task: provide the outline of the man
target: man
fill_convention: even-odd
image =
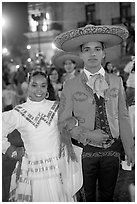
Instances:
[[[128,37],[128,32],[125,27],[105,25],[99,26],[87,25],[87,26],[66,32],[57,36],[54,43],[58,48],[68,52],[73,51],[78,51],[80,56],[84,62],[84,72],[73,79],[69,80],[65,85],[62,92],[59,111],[59,126],[61,134],[61,140],[67,147],[72,159],[74,159],[73,151],[70,144],[71,142],[70,137],[74,138],[79,146],[83,147],[82,159],[83,171],[84,187],[86,199],[87,202],[92,202],[96,201],[96,187],[98,183],[98,202],[113,202],[113,195],[119,171],[121,144],[119,138],[121,138],[127,158],[128,165],[134,165],[134,144],[128,113],[126,106],[124,89],[121,78],[111,74],[106,73],[101,64],[103,59],[105,56],[105,49],[119,44]]]
[[[67,80],[74,78],[77,74],[78,75],[80,71],[81,69],[82,71],[83,65],[83,60],[76,54],[68,52],[58,51],[57,51],[53,57],[52,59],[52,63],[58,68],[64,69],[65,71],[65,73],[63,75],[64,81],[63,79],[64,84]],[[80,70],[78,70],[79,67]]]
[[[21,138],[20,132],[16,129],[14,131],[7,135],[9,141],[11,145],[6,153],[7,154],[2,154],[2,201],[4,202],[8,202],[9,198],[9,194],[10,188],[11,177],[16,165],[17,161],[20,160],[24,152],[24,146],[23,142]],[[16,150],[17,154],[16,156],[15,152]]]

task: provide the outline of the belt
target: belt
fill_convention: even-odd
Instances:
[[[110,147],[117,139],[115,138],[112,139],[108,140],[107,139],[106,143],[102,143],[101,145],[98,145],[90,143],[88,145],[101,148],[106,149]]]

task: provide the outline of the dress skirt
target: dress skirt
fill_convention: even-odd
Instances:
[[[9,201],[14,202],[75,202],[75,195],[78,190],[82,187],[83,183],[82,167],[81,160],[82,149],[74,145],[74,149],[77,156],[78,161],[74,162],[71,160],[68,161],[67,155],[65,150],[62,157],[60,159],[57,155],[45,152],[37,153],[31,153],[27,154],[26,152],[21,161],[18,161],[15,169],[12,175],[11,181],[10,192],[10,196]]]

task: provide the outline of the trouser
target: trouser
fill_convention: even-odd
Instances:
[[[132,130],[133,135],[135,138],[135,105],[131,105],[130,107],[129,105],[129,114],[130,122]]]
[[[119,170],[120,162],[120,156],[119,152],[112,150],[114,149],[108,148],[108,150],[100,151],[101,148],[98,148],[87,145],[87,146],[83,151],[82,160],[83,174],[84,184],[83,182],[85,192],[86,200],[86,202],[96,202],[94,201],[103,202],[112,202],[113,200],[113,196],[115,188]]]
[[[11,176],[10,175],[8,176],[4,176],[2,179],[2,202],[8,202],[9,197],[9,193],[10,187]]]
[[[5,155],[2,155],[2,202],[8,202],[9,196],[10,185],[12,172],[13,172],[16,164],[16,161],[12,159],[11,159]]]
[[[4,111],[8,111],[13,109],[12,103],[11,105],[7,105],[4,109]]]

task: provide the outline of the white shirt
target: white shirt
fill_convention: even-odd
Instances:
[[[100,70],[98,72],[94,73],[94,74],[90,72],[87,70],[86,69],[84,66],[84,71],[88,79],[88,81],[91,75],[100,74],[104,76],[105,76],[105,71],[103,67],[101,66]]]
[[[97,72],[93,74],[84,68],[84,71],[89,81],[90,77],[97,74],[101,74],[104,78],[105,76],[105,71],[103,67],[101,66],[100,70]],[[102,90],[101,92],[99,93],[97,93],[92,86],[91,87],[89,83],[88,82],[89,82],[88,80],[87,84],[88,85],[93,89],[94,93],[95,91],[97,95],[100,99],[100,93],[101,93],[102,97],[104,94]]]

